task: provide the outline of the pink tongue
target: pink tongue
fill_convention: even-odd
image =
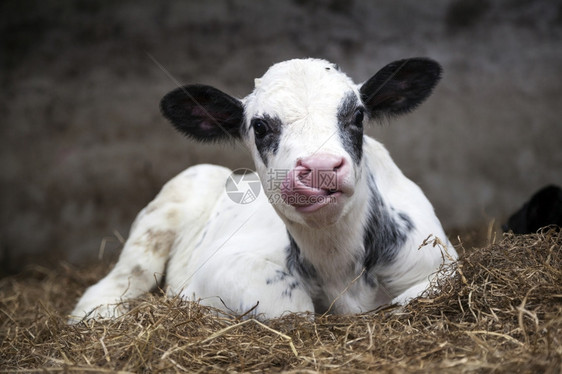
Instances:
[[[312,186],[313,180],[312,175],[313,175],[312,171],[308,170],[309,171],[305,171],[298,173],[297,177],[300,182],[304,185],[308,186]]]

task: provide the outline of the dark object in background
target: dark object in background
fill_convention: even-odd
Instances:
[[[540,228],[551,225],[556,225],[562,228],[562,189],[554,185],[549,185],[536,192],[529,201],[524,204],[521,208],[510,217],[507,223],[502,226],[503,232],[512,231],[516,234],[522,234],[535,233]]]

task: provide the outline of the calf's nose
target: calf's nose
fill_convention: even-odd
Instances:
[[[347,175],[349,167],[344,157],[331,154],[316,154],[311,156],[299,159],[294,170],[295,176],[302,185],[317,189],[332,190],[334,191],[338,189],[338,182]]]

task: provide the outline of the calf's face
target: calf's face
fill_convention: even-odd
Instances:
[[[365,83],[357,85],[335,65],[323,60],[310,59],[285,61],[272,66],[261,79],[256,79],[255,90],[244,99],[238,100],[212,87],[200,85],[191,85],[178,88],[164,97],[161,103],[162,112],[180,131],[199,141],[216,141],[241,140],[251,152],[264,189],[275,209],[286,220],[314,227],[320,227],[333,224],[352,207],[356,193],[366,193],[360,187],[366,183],[363,177],[363,127],[368,120],[399,114],[412,110],[428,96],[440,77],[441,69],[437,63],[428,59],[416,58],[397,61],[386,66]]]
[[[258,173],[270,200],[279,213],[290,221],[316,226],[323,226],[336,222],[348,205],[348,201],[354,194],[360,172],[362,149],[364,109],[357,86],[334,65],[322,60],[292,60],[272,66],[261,79],[257,79],[254,91],[243,100],[245,121],[244,126],[245,135],[243,139],[252,153]]]

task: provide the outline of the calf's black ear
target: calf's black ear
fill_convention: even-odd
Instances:
[[[196,140],[204,142],[235,140],[240,138],[243,125],[243,106],[241,101],[213,87],[204,85],[188,85],[176,89],[164,96],[160,103],[161,112],[174,126],[179,131]]]
[[[414,109],[428,97],[441,77],[442,70],[438,62],[425,58],[411,58],[390,63],[384,67],[360,87],[361,99],[372,117],[378,118],[406,113]]]

